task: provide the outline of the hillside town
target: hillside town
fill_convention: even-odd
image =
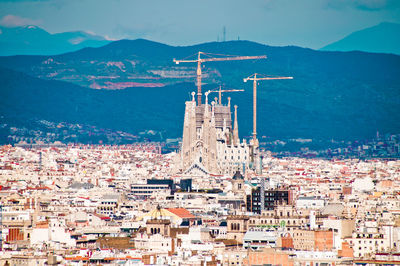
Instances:
[[[171,171],[176,163],[175,154],[163,154],[151,144],[142,145],[108,146],[70,145],[66,147],[31,148],[2,146],[0,150],[1,248],[0,265],[83,265],[87,263],[138,265],[152,264],[167,265],[354,265],[392,265],[400,262],[400,160],[334,160],[264,157],[262,173],[237,171],[232,175],[209,175],[201,179],[184,174],[174,175]]]
[[[169,138],[160,131],[149,129],[134,134],[122,131],[100,128],[94,126],[79,124],[73,124],[64,122],[56,123],[45,120],[34,121],[31,126],[35,128],[34,130],[23,127],[15,126],[1,122],[0,116],[0,144],[12,144],[22,146],[30,147],[38,146],[35,144],[68,143],[118,145],[141,142],[158,142],[162,148],[162,152],[166,153],[179,150],[179,143],[183,138]],[[336,140],[332,139],[329,141],[317,139],[275,139],[265,136],[261,136],[260,147],[263,150],[270,151],[277,157],[323,158],[330,159],[336,158],[341,159],[359,158],[366,159],[400,159],[400,134],[387,134],[380,136],[378,132],[376,137],[372,139],[346,140]],[[252,139],[248,135],[246,139]]]

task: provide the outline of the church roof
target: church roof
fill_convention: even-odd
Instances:
[[[209,174],[205,167],[204,166],[201,162],[196,161],[183,173],[188,174],[194,170],[198,170],[198,171],[203,173],[204,174]]]
[[[180,208],[166,208],[168,209],[160,208],[156,208],[151,211],[138,218],[137,220],[142,220],[146,218],[150,218],[152,220],[156,219],[161,220],[172,219],[172,223],[182,219],[187,219],[194,218],[196,217],[187,210],[188,209]]]
[[[244,178],[242,174],[241,175],[240,171],[236,171],[236,172],[233,177],[234,180],[243,180]]]

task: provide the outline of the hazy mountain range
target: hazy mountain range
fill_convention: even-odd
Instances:
[[[110,42],[103,37],[86,32],[80,31],[51,34],[37,26],[29,25],[30,26],[14,27],[4,27],[0,26],[0,56],[11,55],[50,55],[63,53],[78,50],[85,47],[100,47]]]
[[[83,31],[79,31],[51,34],[37,26],[29,25],[18,27],[0,27],[0,56],[15,55],[52,55],[76,51],[86,47],[99,47],[111,42],[104,37]],[[330,51],[358,51],[400,54],[400,24],[386,22],[375,26],[351,33],[342,39],[334,42],[323,47],[321,50]]]
[[[42,119],[57,122],[81,123],[133,133],[146,129],[162,130],[167,137],[179,137],[182,133],[185,100],[190,100],[190,91],[195,91],[195,64],[174,64],[172,60],[187,57],[201,51],[217,54],[256,55],[268,55],[268,60],[233,61],[229,62],[209,62],[204,64],[204,91],[216,88],[219,83],[228,88],[244,88],[246,92],[229,94],[232,98],[232,104],[238,104],[240,136],[248,135],[251,131],[252,97],[252,84],[244,83],[242,79],[256,72],[270,75],[293,76],[293,80],[262,81],[259,86],[258,99],[258,134],[279,138],[298,138],[349,139],[368,138],[374,135],[378,129],[380,133],[400,133],[400,55],[354,52],[327,52],[295,47],[274,47],[247,41],[215,42],[183,47],[176,47],[140,39],[130,41],[126,40],[113,42],[100,48],[86,48],[75,52],[54,56],[20,56],[0,57],[0,113],[4,122],[9,124],[16,123],[22,125],[30,119]]]
[[[400,54],[400,24],[394,23],[390,23],[386,22],[375,26],[368,28],[352,33],[344,38],[340,40],[321,48],[321,50],[328,51],[360,51],[382,53],[389,53]]]

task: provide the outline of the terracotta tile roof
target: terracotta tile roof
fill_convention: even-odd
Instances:
[[[188,209],[182,208],[168,208],[167,210],[172,213],[180,217],[181,218],[194,218],[196,217],[187,210]]]

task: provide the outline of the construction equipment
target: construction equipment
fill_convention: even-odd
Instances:
[[[201,52],[199,50],[197,57],[197,59],[191,60],[179,60],[173,59],[173,60],[176,64],[183,63],[197,63],[197,86],[198,90],[197,94],[198,100],[198,105],[201,105],[202,98],[201,85],[202,72],[201,67],[201,63],[205,62],[218,61],[224,61],[243,60],[260,59],[264,59],[268,57],[266,55],[256,56],[233,56],[227,55],[213,54]],[[201,55],[210,56],[207,58],[201,58]],[[211,56],[226,56],[224,57],[211,57]]]
[[[279,77],[267,76],[260,74],[255,73],[250,76],[246,78],[244,78],[244,82],[246,82],[249,80],[253,80],[253,149],[258,147],[257,135],[256,126],[257,106],[257,81],[262,80],[270,80],[289,79],[293,79],[293,77]],[[262,75],[261,77],[257,77],[257,75]]]
[[[237,89],[221,90],[222,86],[219,86],[219,89],[211,90],[208,91],[204,94],[207,95],[210,93],[217,92],[219,93],[219,97],[218,104],[222,105],[222,93],[225,92],[240,92],[245,90],[241,89]]]

